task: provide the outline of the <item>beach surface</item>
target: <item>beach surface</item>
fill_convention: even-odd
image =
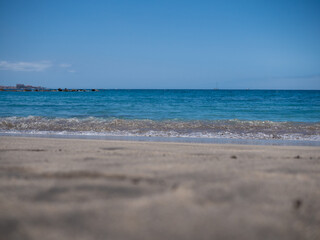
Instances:
[[[219,144],[173,143],[44,138],[0,137],[0,239],[29,239],[54,240],[75,239],[79,240],[92,239],[214,239],[320,239],[320,148],[303,146],[262,146]]]

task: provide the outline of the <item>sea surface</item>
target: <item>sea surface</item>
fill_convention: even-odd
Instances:
[[[96,92],[0,92],[0,134],[21,134],[95,136],[165,137],[170,138],[228,139],[279,140],[313,141],[320,142],[320,91],[252,90],[100,90]]]

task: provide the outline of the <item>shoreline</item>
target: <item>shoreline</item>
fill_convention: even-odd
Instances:
[[[126,141],[149,142],[166,142],[189,143],[212,144],[229,144],[252,145],[292,146],[307,146],[320,147],[320,141],[314,140],[296,140],[274,139],[249,139],[227,138],[218,138],[186,137],[169,137],[147,136],[127,136],[97,135],[65,134],[53,134],[45,133],[47,134],[33,133],[16,133],[0,132],[0,137],[16,137],[47,138],[70,139],[76,139],[99,140],[107,140]]]
[[[62,239],[160,239],[253,239],[319,239],[320,209],[320,148],[308,146],[277,146],[255,145],[125,141],[52,138],[10,137],[0,136],[0,227],[0,239]]]

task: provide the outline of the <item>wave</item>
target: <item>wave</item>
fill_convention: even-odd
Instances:
[[[141,136],[174,137],[211,138],[257,139],[302,140],[320,141],[320,122],[307,123],[303,122],[284,122],[262,121],[251,121],[232,119],[234,120],[211,120],[206,121],[200,120],[192,121],[170,120],[157,121],[151,120],[130,120],[114,118],[107,119],[91,117],[82,119],[80,118],[50,118],[33,116],[27,117],[0,117],[0,132],[5,133],[15,132],[26,133],[65,134],[94,135],[119,136]]]

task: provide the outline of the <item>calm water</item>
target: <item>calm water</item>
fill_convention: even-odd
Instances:
[[[320,141],[320,91],[305,91],[221,90],[216,91],[212,90],[101,90],[97,92],[0,92],[0,132],[5,133],[11,132],[38,133],[51,134],[49,133],[96,135],[125,136],[145,136],[223,138],[263,139],[287,139]]]

